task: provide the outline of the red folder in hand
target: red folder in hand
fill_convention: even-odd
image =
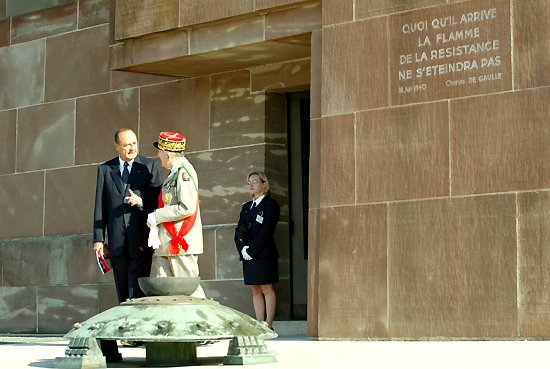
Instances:
[[[111,268],[110,267],[103,253],[103,251],[102,249],[98,249],[96,252],[96,257],[99,268],[102,273],[105,274],[110,271]]]

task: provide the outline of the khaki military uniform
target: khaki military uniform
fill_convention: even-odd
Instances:
[[[155,210],[155,216],[158,224],[159,236],[161,243],[160,247],[154,251],[151,273],[151,277],[170,277],[199,276],[198,255],[203,253],[203,239],[198,192],[198,178],[195,169],[185,157],[176,158],[172,171],[162,184],[162,199],[164,206]],[[172,254],[169,250],[172,237],[162,223],[167,222],[173,222],[178,233],[185,218],[192,216],[197,211],[196,217],[191,229],[183,238],[189,247],[186,252],[181,244],[179,248],[179,254]],[[205,297],[201,285],[192,296],[199,297]]]

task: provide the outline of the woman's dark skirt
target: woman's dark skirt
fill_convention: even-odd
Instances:
[[[275,283],[279,281],[278,264],[278,259],[272,258],[267,259],[255,259],[248,261],[243,261],[243,267],[244,285],[253,285],[270,284]]]

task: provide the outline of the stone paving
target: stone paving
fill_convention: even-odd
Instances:
[[[285,337],[266,341],[269,350],[276,353],[278,362],[273,364],[246,365],[250,369],[285,369],[289,368],[322,369],[358,368],[365,369],[493,369],[529,369],[550,368],[550,341],[454,341],[450,342],[376,341],[321,341],[308,339],[304,337]],[[8,369],[31,368],[53,368],[55,357],[64,356],[68,341],[60,337],[23,337],[5,336],[0,338],[0,367]],[[199,365],[185,368],[220,368],[222,360],[227,351],[228,340],[197,348]],[[119,347],[125,361],[108,366],[113,368],[145,368],[145,348]]]

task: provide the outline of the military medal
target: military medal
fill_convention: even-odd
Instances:
[[[188,173],[187,172],[183,172],[182,175],[182,179],[185,181],[189,181],[190,177]]]
[[[163,197],[163,200],[165,204],[167,204],[171,201],[172,197],[171,193],[167,192]]]

